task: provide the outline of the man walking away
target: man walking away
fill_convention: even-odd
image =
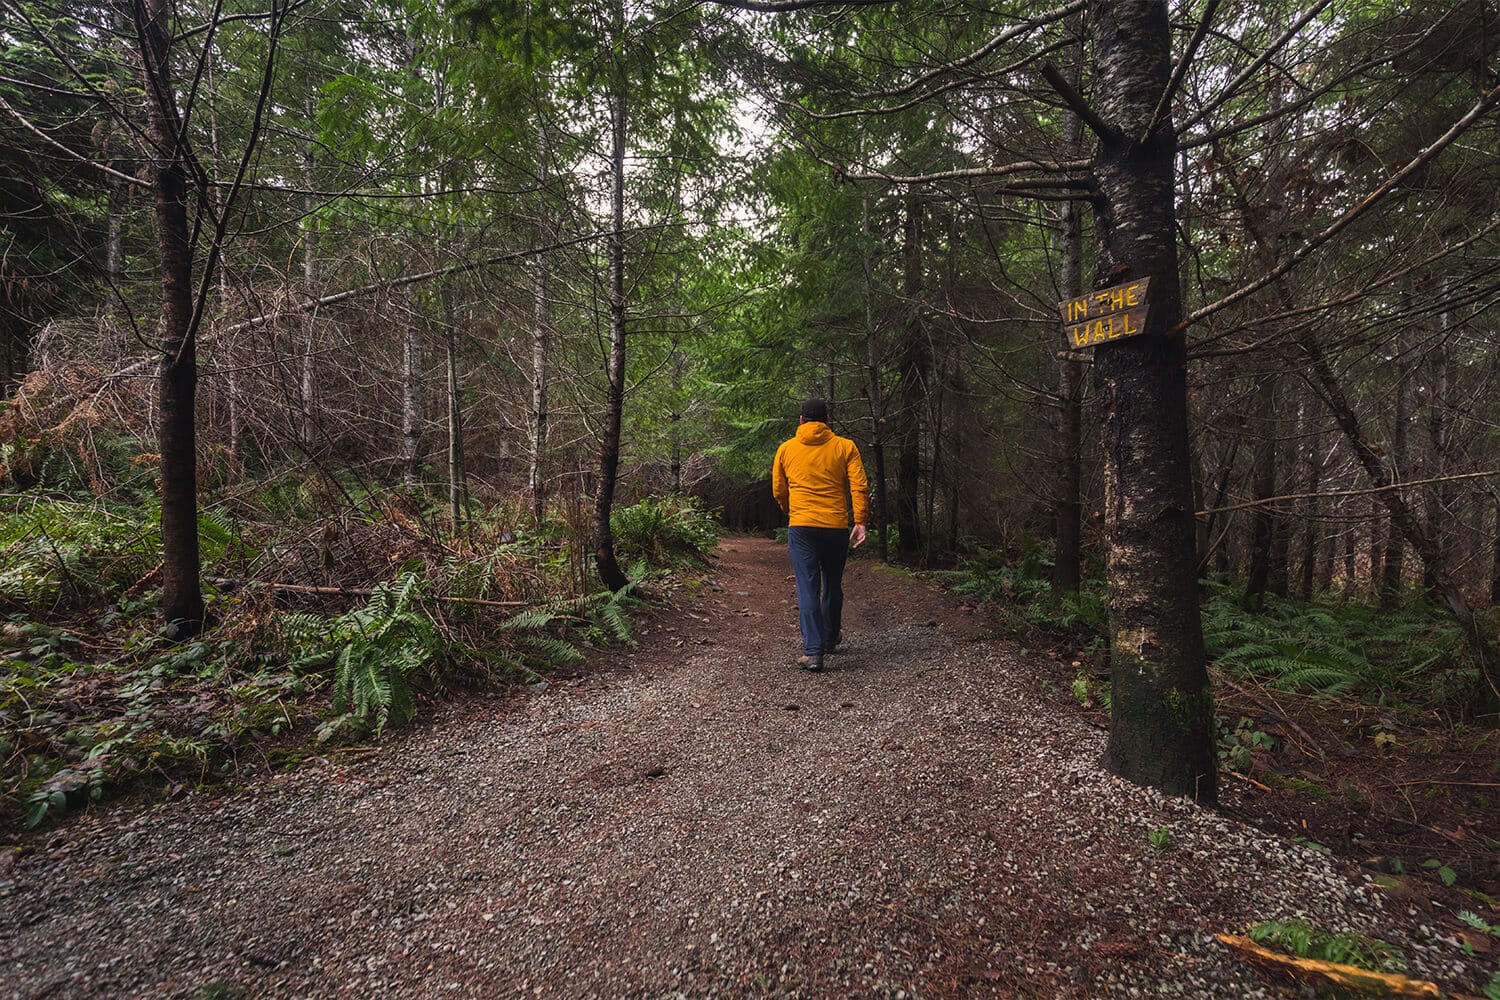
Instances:
[[[796,663],[805,670],[822,671],[824,653],[832,652],[841,640],[842,576],[849,550],[865,542],[868,511],[868,484],[857,447],[853,440],[835,435],[829,427],[827,402],[815,397],[802,403],[796,436],[780,445],[772,465],[772,490],[783,511],[789,515],[788,544],[795,579],[803,653]],[[853,526],[851,530],[847,497],[853,501]]]

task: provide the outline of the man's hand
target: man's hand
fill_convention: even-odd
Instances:
[[[861,524],[853,527],[850,534],[851,548],[857,549],[866,539],[866,530],[865,526]]]

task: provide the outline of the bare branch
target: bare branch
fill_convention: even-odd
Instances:
[[[717,6],[761,12],[793,12],[811,8],[853,6],[868,6],[895,3],[899,0],[705,0]]]
[[[147,188],[148,184],[137,177],[117,170],[107,165],[75,151],[49,136],[0,96],[0,106],[24,128],[38,137],[48,145],[60,151],[70,158],[94,168],[113,178],[138,187]]]
[[[1206,36],[1219,4],[1219,0],[1208,0],[1203,15],[1195,32],[1184,51],[1140,139],[1143,143],[1154,131],[1158,124],[1170,111],[1171,103],[1185,76],[1187,70],[1195,57],[1198,48]]]
[[[420,283],[451,275],[465,273],[526,259],[611,236],[614,230],[605,230],[590,233],[544,246],[509,252],[475,260],[469,260],[445,267],[366,284],[313,299],[305,299],[293,308],[301,311],[309,311],[351,300],[362,296]],[[236,333],[265,325],[275,318],[273,314],[264,314],[223,328],[216,332],[222,335]],[[681,226],[683,223],[674,222],[657,225],[631,228],[624,231],[633,234]]]
[[[1275,40],[1243,71],[1222,90],[1217,97],[1202,108],[1181,125],[1179,131],[1184,131],[1201,121],[1233,96],[1244,83],[1251,78],[1278,52],[1283,48],[1315,17],[1331,4],[1332,0],[1319,0]]]
[[[874,170],[859,173],[845,171],[838,165],[818,157],[843,178],[852,181],[877,180],[892,184],[910,185],[931,183],[949,180],[1008,176],[1029,171],[1052,174],[1077,172],[1087,170],[1091,165],[1091,160],[1058,161],[1054,162],[1031,160],[996,166],[966,168],[915,175],[900,175]]]
[[[1179,323],[1171,333],[1179,333],[1191,325],[1275,282],[1308,257],[1312,252],[1335,236],[1381,200],[1409,176],[1434,158],[1492,108],[1500,98],[1500,85],[1486,92],[1475,105],[1440,137],[1420,152],[1405,166],[1277,266],[1258,279],[1212,303],[1199,308]]]
[[[982,60],[1007,42],[1034,29],[1064,18],[1084,9],[1087,0],[1073,0],[1068,4],[1043,13],[1021,24],[1002,31],[979,48],[964,56],[919,75],[901,86],[854,95],[854,100],[864,100],[902,96],[911,92],[929,81],[964,68]]]
[[[1104,121],[1088,104],[1082,96],[1062,75],[1051,62],[1041,65],[1040,72],[1043,77],[1063,99],[1082,122],[1102,140],[1109,142],[1119,141],[1121,136],[1118,130]]]
[[[1500,476],[1500,468],[1485,471],[1390,483],[1382,486],[1336,491],[1286,494],[1258,499],[1235,504],[1197,511],[1194,516],[1203,517],[1213,514],[1267,506],[1284,501],[1348,497],[1380,494],[1392,490],[1398,490],[1420,486]]]

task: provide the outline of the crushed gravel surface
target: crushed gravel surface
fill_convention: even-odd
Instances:
[[[1412,975],[1474,985],[1481,970],[1355,868],[1197,806],[1123,783],[1100,768],[1105,733],[1064,709],[1013,644],[986,636],[978,617],[931,587],[864,560],[851,563],[845,645],[821,676],[798,671],[794,597],[784,550],[765,540],[733,539],[723,546],[711,589],[672,615],[661,615],[607,668],[510,699],[452,704],[433,721],[367,755],[267,779],[244,791],[92,815],[0,868],[0,997],[952,997],[1297,997],[1232,956],[1210,935],[1241,932],[1256,920],[1300,916],[1331,929],[1373,932],[1407,948]],[[1148,836],[1170,826],[1170,847],[1153,851]]]

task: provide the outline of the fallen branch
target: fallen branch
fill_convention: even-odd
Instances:
[[[370,597],[375,592],[369,588],[355,588],[339,586],[322,586],[276,583],[264,581],[217,577],[210,577],[205,581],[219,588],[231,590],[247,587],[260,587],[285,592],[338,596]],[[441,602],[503,608],[521,608],[537,606],[537,602],[519,601],[502,601],[447,595],[424,595],[424,597]]]
[[[1421,997],[1441,998],[1443,994],[1435,983],[1390,973],[1371,972],[1354,966],[1280,954],[1262,947],[1247,937],[1215,934],[1215,938],[1232,951],[1251,963],[1302,981],[1325,984],[1378,996]]]
[[[1310,745],[1313,752],[1321,759],[1327,760],[1327,754],[1316,740],[1309,734],[1269,695],[1264,696],[1271,701],[1271,706],[1267,706],[1258,693],[1251,691],[1236,683],[1221,672],[1214,682],[1226,685],[1242,696],[1250,700],[1263,710],[1274,714],[1279,721],[1283,722]]]

